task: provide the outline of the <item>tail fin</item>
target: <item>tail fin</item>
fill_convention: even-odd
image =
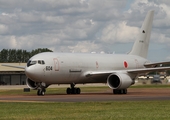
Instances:
[[[129,54],[141,56],[141,57],[145,58],[147,57],[149,44],[151,31],[152,27],[153,18],[154,14],[154,11],[153,10],[148,12],[141,28],[140,31],[138,39],[136,40],[130,53]]]

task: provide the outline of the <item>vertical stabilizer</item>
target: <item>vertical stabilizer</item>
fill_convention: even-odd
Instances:
[[[133,46],[133,47],[130,53],[129,54],[141,56],[141,57],[145,58],[147,57],[149,44],[151,32],[153,19],[154,13],[153,9],[152,11],[150,11],[148,12],[141,28],[140,31],[139,35]]]

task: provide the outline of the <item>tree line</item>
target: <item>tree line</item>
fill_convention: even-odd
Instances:
[[[24,50],[20,49],[4,49],[0,51],[0,63],[26,63],[29,59],[30,58],[36,54],[44,52],[53,52],[53,51],[47,48],[39,48],[34,50],[33,50],[29,52],[29,51]]]

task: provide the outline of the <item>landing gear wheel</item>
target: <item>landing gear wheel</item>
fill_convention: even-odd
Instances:
[[[80,88],[76,88],[76,94],[80,94],[81,92]]]
[[[67,88],[66,92],[67,94],[71,94],[72,90],[71,92],[71,88]]]
[[[42,93],[40,93],[40,89],[37,90],[37,94],[38,96]]]
[[[123,89],[123,94],[127,94],[127,89]]]
[[[47,90],[43,89],[38,89],[37,91],[37,95],[40,96],[40,95],[43,96],[45,95],[45,91]]]
[[[127,94],[127,89],[123,89],[117,90],[118,89],[113,89],[113,94]]]
[[[44,96],[45,95],[45,91],[43,90],[41,90],[41,95]]]
[[[66,93],[69,94],[80,94],[81,92],[80,88],[75,88],[74,86],[76,85],[74,83],[70,84],[70,86],[72,88],[67,88]]]
[[[119,94],[119,90],[115,89],[113,89],[113,94]]]

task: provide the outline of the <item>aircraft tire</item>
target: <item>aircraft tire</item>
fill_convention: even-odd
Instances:
[[[123,89],[123,94],[127,94],[127,89]]]
[[[120,89],[122,90],[113,89],[113,94],[127,94],[127,89]]]
[[[40,90],[38,88],[37,93],[38,97],[40,94]]]
[[[80,88],[74,88],[70,89],[72,88],[67,88],[66,93],[69,94],[80,94],[81,92]]]
[[[113,89],[113,94],[118,94],[117,90],[115,89]]]
[[[76,88],[76,94],[80,94],[81,92],[80,88]]]
[[[45,95],[45,91],[43,90],[42,89],[40,95],[44,96]]]
[[[71,90],[71,94],[77,94],[76,91],[77,93],[77,89],[76,88],[72,88]]]
[[[37,95],[40,96],[40,95],[43,96],[45,95],[45,91],[47,90],[43,89],[38,89],[37,91]]]
[[[67,88],[66,92],[67,94],[71,94],[72,90],[71,92],[71,88]]]

